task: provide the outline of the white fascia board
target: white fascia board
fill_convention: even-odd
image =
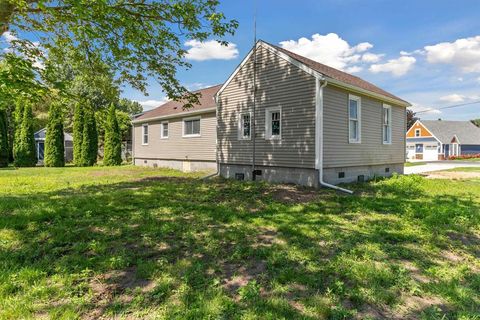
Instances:
[[[188,111],[180,113],[168,115],[149,118],[137,120],[132,121],[133,124],[137,124],[154,121],[166,119],[179,118],[177,117],[192,116],[207,113],[214,111],[216,111],[216,107],[205,109],[204,109],[196,111]]]

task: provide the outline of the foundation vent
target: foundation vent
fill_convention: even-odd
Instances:
[[[359,183],[364,182],[365,182],[365,176],[363,175],[358,175],[357,180],[357,182],[361,182]]]
[[[339,180],[340,179],[345,178],[345,172],[339,172],[338,175]]]
[[[245,179],[245,177],[244,173],[235,173],[235,180],[242,181],[246,180]]]
[[[385,168],[385,172],[388,173],[390,172],[390,168],[386,167],[388,168]]]

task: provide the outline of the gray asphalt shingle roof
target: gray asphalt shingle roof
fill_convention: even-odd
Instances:
[[[438,139],[444,144],[450,143],[456,134],[460,144],[469,144],[480,145],[480,128],[476,127],[474,124],[469,121],[456,121],[434,120],[422,120],[421,123]]]

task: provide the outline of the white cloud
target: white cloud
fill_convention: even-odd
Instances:
[[[192,47],[187,51],[186,58],[190,60],[200,61],[211,60],[229,60],[237,58],[239,53],[236,44],[230,43],[226,46],[222,45],[218,42],[214,40],[210,40],[205,42],[201,42],[197,40],[189,40],[184,44],[188,47]]]
[[[450,64],[460,69],[461,72],[466,73],[480,72],[480,36],[459,39],[453,42],[446,42],[424,47],[427,59],[428,62],[434,64]]]
[[[465,101],[466,97],[464,95],[456,94],[452,94],[444,96],[443,96],[438,99],[442,102],[455,103],[456,103]]]
[[[345,71],[348,73],[357,73],[362,71],[363,69],[362,67],[358,66],[350,66],[352,67],[348,67]]]
[[[325,35],[316,34],[312,35],[311,39],[303,37],[297,40],[289,40],[280,42],[280,46],[285,49],[332,67],[349,72],[358,72],[362,69],[358,64],[362,62],[366,63],[376,59],[380,59],[382,55],[377,55],[367,52],[374,46],[366,41],[353,46],[333,32]]]
[[[362,61],[368,63],[374,63],[379,62],[384,55],[385,54],[376,54],[370,53],[366,53],[362,55]]]
[[[199,82],[195,82],[186,85],[186,88],[191,91],[194,91],[205,88],[210,87],[213,85]]]
[[[416,61],[416,58],[409,56],[404,55],[396,59],[389,59],[386,63],[380,64],[375,64],[371,65],[369,69],[372,73],[389,72],[398,77],[404,75],[412,68]]]
[[[442,112],[443,111],[430,107],[428,107],[424,105],[416,103],[412,103],[412,105],[410,108],[411,110],[415,112],[419,112],[423,114],[441,114]]]
[[[153,100],[155,99],[146,100],[142,101],[134,100],[135,101],[142,105],[143,109],[143,111],[147,111],[157,107],[169,101],[166,97],[159,100]]]
[[[14,34],[9,31],[7,31],[2,34],[2,38],[4,38],[6,42],[10,44],[12,42],[18,40],[18,39]]]

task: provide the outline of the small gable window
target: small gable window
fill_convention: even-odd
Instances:
[[[149,129],[148,124],[143,124],[142,127],[142,144],[144,145],[148,145],[149,139]]]
[[[349,143],[361,143],[361,101],[360,97],[349,95],[348,111],[349,117]]]
[[[415,137],[420,137],[421,135],[421,130],[419,129],[415,129]]]
[[[250,139],[251,135],[251,113],[243,113],[240,115],[238,127],[239,125],[239,139],[243,140],[247,140]]]
[[[266,131],[265,138],[269,140],[277,139],[281,139],[281,132],[282,128],[281,119],[282,118],[281,113],[281,108],[277,107],[273,108],[270,108],[266,109],[265,120],[266,118]]]
[[[196,137],[200,136],[200,118],[196,117],[198,118],[194,118],[184,119],[183,124],[183,137]]]
[[[383,136],[383,143],[386,144],[391,144],[391,106],[387,105],[383,105],[383,124],[382,128]]]
[[[161,138],[164,139],[168,138],[169,136],[169,123],[167,122],[162,122],[161,125]]]

